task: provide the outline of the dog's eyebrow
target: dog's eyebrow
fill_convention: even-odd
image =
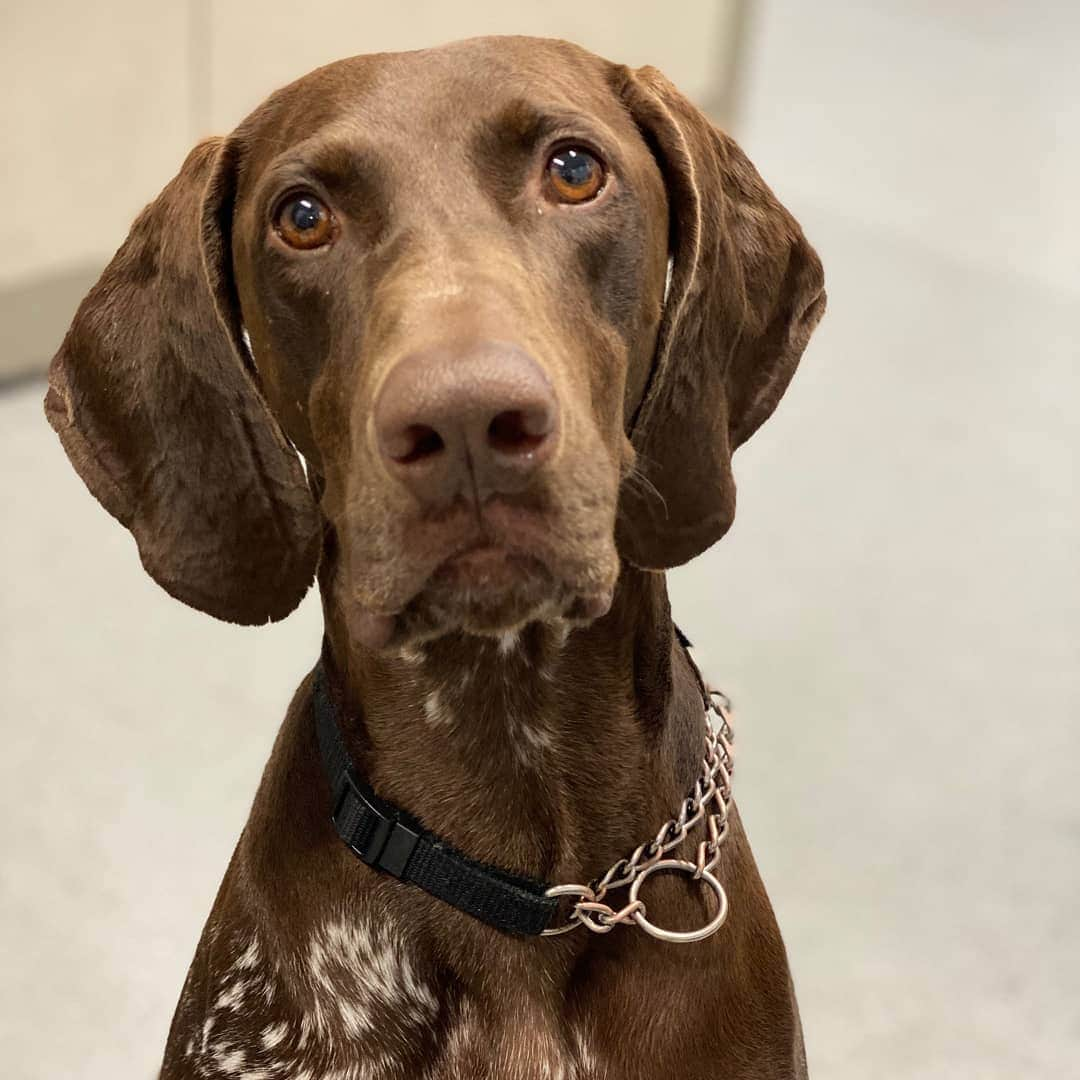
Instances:
[[[594,119],[586,115],[559,107],[546,108],[525,99],[515,99],[501,107],[485,121],[481,138],[485,141],[495,141],[503,145],[528,150],[544,139],[563,134],[587,134],[595,130],[598,125]]]
[[[357,143],[355,138],[329,141],[321,139],[316,143],[308,142],[294,148],[274,165],[271,171],[276,174],[285,175],[293,173],[310,175],[329,187],[353,184],[379,175],[382,168],[378,154],[372,149]]]
[[[286,185],[315,182],[329,193],[349,192],[372,204],[389,185],[385,162],[376,148],[357,140],[355,133],[341,134],[329,139],[324,135],[307,140],[291,148],[272,162],[260,176],[255,196],[260,201],[275,198]]]

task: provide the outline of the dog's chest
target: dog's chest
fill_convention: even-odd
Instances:
[[[241,936],[222,949],[200,975],[197,962],[185,988],[162,1074],[164,1080],[492,1080],[654,1080],[656,1074],[646,1063],[663,1060],[673,1076],[707,1076],[700,1067],[722,1051],[699,1031],[684,1039],[675,1034],[697,1010],[682,1007],[669,993],[662,1002],[650,993],[654,1008],[648,1015],[636,1013],[645,1003],[645,979],[605,979],[602,993],[579,987],[579,1007],[573,1013],[541,1003],[542,995],[515,979],[496,994],[450,991],[444,979],[423,969],[397,932],[362,921],[334,922],[319,927],[296,958],[282,964],[256,936]],[[691,990],[687,982],[673,997]]]
[[[341,920],[321,925],[294,958],[276,960],[256,935],[219,935],[208,927],[207,953],[196,959],[181,997],[162,1072],[164,1080],[415,1080],[477,1080],[488,1077],[506,1080],[591,1080],[599,1076],[585,1032],[557,1024],[524,993],[481,1001],[463,992],[448,994],[445,982],[418,964],[399,934],[387,924]]]

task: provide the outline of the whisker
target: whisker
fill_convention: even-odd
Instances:
[[[623,482],[631,487],[636,488],[650,498],[655,497],[663,507],[665,518],[669,516],[666,500],[657,488],[641,469],[640,464],[636,463],[624,478]]]

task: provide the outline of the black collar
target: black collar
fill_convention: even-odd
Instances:
[[[548,896],[548,884],[472,859],[435,835],[411,814],[379,797],[356,771],[341,733],[323,661],[314,671],[313,702],[317,736],[323,768],[332,792],[331,820],[342,841],[365,863],[412,885],[501,931],[517,935],[537,936],[550,925],[558,905],[558,897]],[[680,645],[685,649],[691,644],[676,625],[675,630]]]
[[[356,770],[344,743],[322,661],[315,670],[313,698],[317,736],[323,768],[332,792],[332,821],[341,839],[365,863],[418,888],[505,933],[536,936],[552,922],[558,900],[546,895],[547,884],[469,858],[435,835],[404,810],[378,797]]]

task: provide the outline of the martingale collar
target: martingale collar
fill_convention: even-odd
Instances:
[[[331,821],[343,841],[363,863],[412,885],[503,932],[524,936],[557,935],[582,927],[604,934],[616,925],[633,922],[650,935],[666,941],[696,941],[715,933],[726,919],[727,897],[713,873],[726,832],[731,793],[732,737],[725,697],[707,688],[689,652],[690,643],[676,625],[675,633],[696,677],[705,708],[706,726],[703,771],[675,817],[663,825],[657,834],[589,885],[552,885],[470,858],[430,831],[413,815],[377,795],[356,769],[344,741],[323,660],[314,671],[313,708],[321,762],[332,793]],[[638,894],[645,879],[655,871],[687,873],[714,895],[716,913],[701,929],[684,932],[667,931],[650,923]],[[708,838],[699,844],[695,861],[664,857],[687,839],[688,831],[702,823],[708,827]],[[629,887],[630,902],[618,911],[603,902],[608,891]],[[575,901],[569,922],[552,926],[562,898]]]

